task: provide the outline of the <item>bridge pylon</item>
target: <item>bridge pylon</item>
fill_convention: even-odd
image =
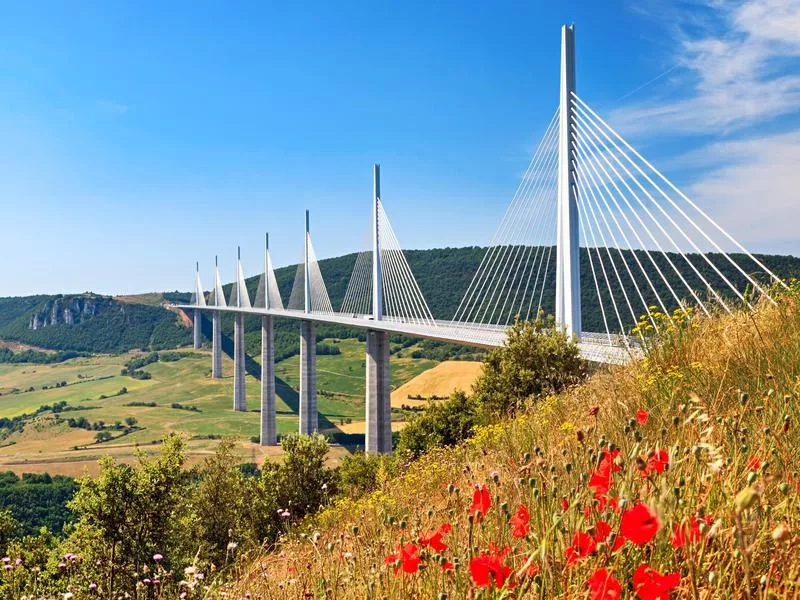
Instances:
[[[245,353],[244,330],[244,314],[236,311],[234,319],[234,383],[233,406],[234,411],[246,412]],[[235,296],[231,304],[237,308],[244,308],[250,305],[248,294],[245,284],[241,261],[241,249],[237,247],[236,280],[232,292]]]
[[[571,158],[574,143],[573,122],[573,105],[572,98],[576,92],[575,59],[575,32],[574,25],[562,27],[558,155],[556,262],[556,286],[555,315],[556,321],[569,336],[578,336],[581,332],[581,302],[579,238],[579,218],[575,184],[576,180],[576,167]]]
[[[392,451],[390,389],[390,357],[388,332],[368,329],[366,344],[366,411],[365,450],[369,453],[388,453]],[[376,163],[373,168],[373,216],[372,277],[373,321],[383,320],[383,311],[380,214],[381,191],[380,182],[380,166]]]
[[[263,315],[261,321],[262,328],[261,333],[262,337],[261,358],[261,403],[260,444],[264,446],[277,444],[275,380],[275,362],[273,316],[269,315]],[[273,274],[269,249],[269,234],[267,233],[265,238],[264,295],[264,308],[268,310],[272,309],[271,300],[271,283]]]
[[[299,408],[300,416],[299,431],[301,435],[309,435],[318,431],[318,416],[316,392],[316,343],[315,322],[309,318],[301,321],[300,328],[300,391]],[[305,211],[304,258],[304,314],[311,316],[313,307],[312,300],[311,270],[310,251],[310,225],[309,210]]]
[[[221,337],[221,313],[218,309],[212,312],[212,379],[218,379],[222,378],[222,360]],[[217,256],[215,256],[215,281],[213,293],[213,305],[217,307],[225,307],[225,302],[220,275]]]

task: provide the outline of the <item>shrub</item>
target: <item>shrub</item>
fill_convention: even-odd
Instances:
[[[453,445],[471,436],[474,427],[481,422],[482,417],[476,400],[457,390],[448,400],[442,402],[430,403],[423,412],[413,417],[401,432],[397,449],[398,453],[407,453],[413,456],[418,456],[434,446],[448,446]]]
[[[530,400],[538,399],[544,395],[558,393],[566,387],[580,382],[586,377],[587,365],[580,356],[578,346],[556,327],[552,319],[544,320],[540,318],[534,321],[516,321],[508,331],[508,338],[505,346],[490,351],[485,355],[482,373],[473,386],[475,397],[489,417],[496,418],[513,413]]]

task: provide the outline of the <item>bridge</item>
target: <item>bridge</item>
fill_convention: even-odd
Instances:
[[[217,264],[212,291],[205,294],[197,267],[191,303],[176,306],[194,315],[194,348],[201,347],[201,312],[212,314],[212,378],[222,376],[221,315],[227,311],[234,314],[234,372],[233,409],[245,411],[244,316],[253,314],[262,317],[261,445],[277,444],[275,404],[274,318],[288,318],[300,321],[300,434],[311,434],[317,430],[315,323],[328,323],[366,329],[366,451],[378,453],[391,452],[389,335],[398,334],[488,348],[503,346],[508,326],[518,317],[528,319],[538,316],[555,279],[555,324],[576,341],[582,355],[590,361],[621,364],[641,355],[641,328],[632,328],[634,322],[658,331],[657,311],[671,320],[674,310],[731,311],[734,306],[751,306],[758,295],[771,300],[768,287],[780,279],[649,162],[576,93],[574,25],[562,27],[560,100],[511,202],[452,319],[435,319],[409,266],[382,202],[379,165],[374,166],[370,225],[372,246],[358,254],[341,307],[333,309],[311,239],[309,213],[305,211],[304,260],[298,267],[289,301],[284,305],[273,270],[267,234],[265,244],[264,265],[255,299],[248,296],[240,252],[230,297],[226,300]],[[590,276],[603,326],[599,332],[582,330],[581,248],[589,263],[582,276]]]

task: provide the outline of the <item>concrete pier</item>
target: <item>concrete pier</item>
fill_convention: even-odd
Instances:
[[[194,310],[193,319],[193,349],[200,349],[202,344],[202,319],[200,310]]]
[[[300,423],[299,430],[300,434],[308,435],[318,431],[318,418],[316,392],[316,351],[315,324],[311,321],[301,321],[300,352]]]
[[[392,449],[391,415],[390,394],[390,358],[388,332],[368,330],[367,334],[366,347],[366,421],[365,450],[369,453],[391,453]]]
[[[274,341],[273,318],[269,316],[262,316],[262,326],[261,333],[262,337],[261,358],[262,369],[261,374],[261,415],[260,444],[264,446],[277,444],[276,413],[275,380]]]
[[[234,411],[246,412],[245,363],[244,332],[244,315],[240,313],[235,314],[234,329],[234,384],[233,407]]]
[[[222,377],[222,361],[221,338],[221,313],[218,311],[214,311],[212,317],[212,378],[219,379]]]

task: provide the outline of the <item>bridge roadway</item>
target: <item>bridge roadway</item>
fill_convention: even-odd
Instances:
[[[419,322],[384,315],[381,320],[375,320],[369,315],[354,315],[338,313],[306,312],[301,310],[185,305],[171,305],[175,308],[190,311],[225,312],[263,317],[268,316],[333,324],[364,329],[465,345],[482,348],[502,347],[506,339],[506,326],[490,325],[464,323],[455,323],[451,321]],[[623,364],[642,355],[640,349],[620,336],[583,332],[578,335],[578,346],[582,355],[586,360],[614,364]]]

